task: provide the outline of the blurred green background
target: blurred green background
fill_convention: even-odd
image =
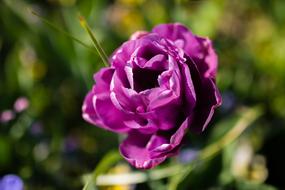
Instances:
[[[99,56],[46,24],[30,12],[33,10],[59,27],[91,46],[91,40],[79,24],[78,15],[83,15],[88,21],[100,43],[109,55],[136,30],[149,30],[158,23],[180,22],[188,26],[195,33],[202,36],[209,36],[213,41],[219,57],[219,69],[217,83],[223,95],[223,105],[218,110],[208,130],[202,134],[190,134],[180,155],[169,160],[166,164],[181,163],[188,151],[201,149],[209,142],[209,138],[231,126],[231,118],[236,118],[243,114],[244,107],[262,106],[264,114],[248,128],[244,134],[205,163],[197,167],[185,178],[184,183],[177,189],[242,189],[285,189],[285,65],[285,0],[168,0],[44,0],[1,0],[0,5],[0,111],[1,115],[0,130],[0,176],[9,173],[17,174],[23,179],[27,190],[50,190],[55,189],[70,190],[83,188],[82,175],[91,172],[106,153],[118,147],[119,139],[117,135],[87,124],[81,117],[81,107],[84,96],[91,87],[93,82],[92,75],[103,65]],[[167,189],[171,178],[129,186],[106,186],[99,189]],[[127,172],[133,170],[123,161],[110,169],[111,173]]]

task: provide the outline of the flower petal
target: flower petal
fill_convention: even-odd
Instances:
[[[86,96],[84,102],[83,101],[82,111],[82,115],[83,119],[90,123],[94,125],[103,125],[101,121],[99,119],[96,113],[94,108],[92,99],[93,99],[94,94],[91,90]]]
[[[127,115],[116,108],[110,99],[109,95],[105,95],[97,96],[95,95],[93,98],[93,105],[98,118],[101,122],[96,124],[100,126],[100,127],[116,132],[127,132],[131,129],[124,124],[124,120],[125,120],[129,119]]]
[[[178,129],[176,132],[171,135],[171,133],[158,132],[152,135],[150,134],[143,134],[136,130],[133,130],[128,133],[128,137],[124,140],[120,146],[120,151],[123,157],[132,165],[137,168],[146,169],[152,168],[156,166],[162,162],[168,157],[175,155],[177,151],[181,144],[181,142],[186,132],[188,124],[188,119],[186,119]]]
[[[212,45],[212,41],[207,38],[204,38],[196,36],[184,25],[177,23],[172,24],[162,24],[155,27],[152,31],[153,32],[158,34],[162,37],[169,39],[175,43],[178,47],[183,49],[188,56],[190,56],[197,65],[200,72],[206,77],[215,78],[216,74],[217,66],[218,65],[217,56]]]
[[[193,118],[190,129],[196,132],[200,132],[204,131],[211,119],[214,113],[214,110],[222,104],[222,101],[221,96],[213,79],[208,78],[204,81],[203,82],[203,86],[204,86],[202,90],[203,92],[197,104],[195,111],[191,117]]]
[[[93,77],[96,83],[93,87],[93,92],[96,94],[104,93],[108,93],[109,92],[110,84],[114,71],[114,69],[112,68],[101,68],[95,75],[94,73],[94,77]]]
[[[151,137],[151,135],[138,133],[138,132],[133,130],[129,133],[127,138],[124,140],[120,146],[120,151],[123,157],[132,165],[137,168],[142,169],[149,169],[154,167],[162,162],[166,159],[166,156],[158,158],[152,159],[151,160],[149,152],[146,148],[147,145]]]
[[[196,82],[194,83],[196,95],[198,97],[196,105],[195,110],[190,116],[189,127],[192,130],[196,132],[200,132],[204,131],[211,119],[213,115],[215,108],[216,108],[221,105],[222,101],[221,96],[217,87],[215,83],[215,80],[211,78],[206,78],[202,75],[201,74],[196,65],[193,61],[192,63],[189,64],[192,78],[192,80]]]
[[[199,42],[200,48],[201,49],[197,48],[199,51],[200,49],[200,54],[203,55],[199,57],[192,54],[192,56],[190,53],[190,55],[199,67],[200,72],[204,74],[204,77],[209,77],[214,79],[216,76],[218,64],[218,58],[216,53],[213,47],[212,42],[209,38],[205,38],[199,37],[196,36],[197,41]],[[188,51],[189,51],[193,50],[192,46],[191,48],[190,46]]]
[[[109,94],[109,88],[111,79],[114,72],[114,69],[108,68],[102,68],[94,75],[94,79],[96,82],[91,91],[89,91],[84,100],[82,108],[82,115],[85,120],[90,123],[94,125],[103,125],[101,121],[98,117],[93,105],[93,97],[99,94]]]
[[[187,131],[189,123],[189,119],[187,118],[180,126],[175,132],[175,133],[168,137],[168,142],[163,144],[161,143],[158,147],[158,145],[154,148],[151,151],[151,157],[157,157],[167,155],[168,157],[173,155],[176,154],[177,151],[176,151],[181,145],[181,143]],[[160,138],[161,140],[161,137]]]
[[[186,112],[186,116],[187,115],[191,114],[193,110],[196,105],[196,94],[194,85],[192,79],[190,71],[188,65],[187,65],[184,63],[182,63],[181,66],[181,70],[182,80],[181,82],[184,88],[183,87],[184,92],[183,92],[185,99],[184,111]]]

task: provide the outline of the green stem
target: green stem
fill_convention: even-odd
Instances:
[[[101,46],[96,39],[92,31],[87,22],[84,18],[85,17],[80,16],[79,18],[81,26],[84,28],[89,35],[92,40],[94,46],[102,60],[105,66],[106,66],[110,65],[108,63],[108,58],[106,54]]]

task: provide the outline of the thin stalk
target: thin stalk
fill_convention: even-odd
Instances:
[[[80,16],[79,18],[81,26],[84,28],[89,35],[92,40],[94,46],[102,60],[105,66],[106,66],[110,65],[108,63],[108,58],[106,54],[94,35],[86,20],[85,21],[84,17]]]

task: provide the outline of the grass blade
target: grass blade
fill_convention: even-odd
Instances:
[[[102,60],[105,66],[106,66],[110,65],[108,63],[108,58],[106,54],[101,46],[96,39],[92,31],[87,22],[84,18],[85,17],[80,16],[79,18],[81,26],[84,28],[89,35],[92,40],[93,44]]]

